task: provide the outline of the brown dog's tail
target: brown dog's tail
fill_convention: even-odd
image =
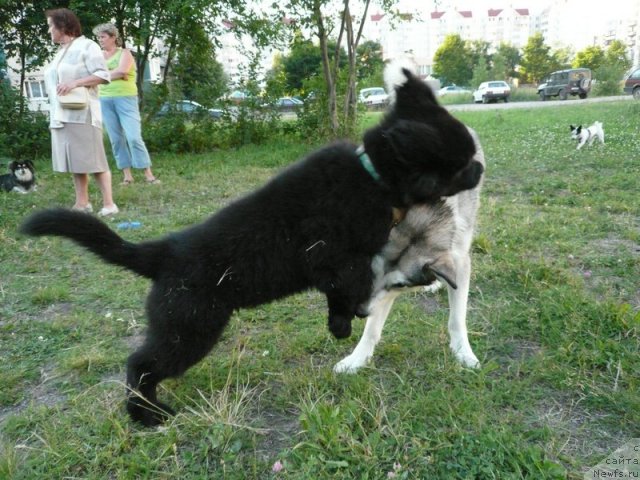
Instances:
[[[128,268],[138,274],[154,280],[158,275],[164,263],[170,256],[170,249],[168,243],[164,240],[134,244],[123,239],[113,231],[103,222],[89,214],[58,208],[36,212],[25,220],[20,227],[20,232],[32,236],[54,235],[68,238],[99,256],[107,262]]]

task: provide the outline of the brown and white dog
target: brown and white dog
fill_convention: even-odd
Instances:
[[[450,349],[459,363],[464,367],[477,368],[480,364],[471,347],[468,337],[466,320],[471,268],[470,253],[480,200],[480,192],[484,174],[476,187],[446,198],[435,204],[414,205],[406,212],[406,216],[391,232],[388,242],[380,253],[373,259],[374,283],[369,304],[362,307],[368,314],[363,334],[353,352],[335,365],[335,372],[355,373],[372,358],[375,347],[381,338],[382,330],[396,298],[405,291],[435,291],[446,282],[448,288]],[[474,160],[485,166],[484,154],[477,135],[473,130],[469,129],[476,148]]]

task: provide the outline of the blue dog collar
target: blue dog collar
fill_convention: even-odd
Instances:
[[[363,146],[359,146],[356,151],[357,156],[358,155],[360,162],[363,167],[370,175],[373,179],[377,181],[381,181],[381,178],[379,174],[376,170],[370,158],[366,152]]]

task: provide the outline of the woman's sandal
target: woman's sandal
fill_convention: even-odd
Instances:
[[[158,179],[154,177],[153,179],[145,179],[146,183],[149,184],[161,184],[161,181]]]
[[[132,179],[124,179],[119,185],[128,186],[134,183],[134,180]]]
[[[82,207],[78,207],[74,205],[71,209],[71,210],[86,213],[92,213],[93,211],[92,205],[89,202],[86,206]]]

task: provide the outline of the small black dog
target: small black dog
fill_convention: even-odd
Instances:
[[[129,357],[127,367],[128,411],[132,418],[149,426],[161,423],[173,410],[157,400],[157,385],[164,379],[181,375],[212,350],[235,309],[257,306],[314,287],[327,295],[330,331],[339,338],[351,335],[351,323],[360,305],[370,298],[372,282],[371,258],[386,244],[392,221],[392,207],[407,207],[415,203],[432,202],[478,185],[483,172],[483,165],[473,159],[476,147],[468,129],[438,104],[430,87],[405,68],[402,72],[404,80],[396,89],[396,102],[380,124],[364,134],[364,149],[348,143],[338,143],[322,148],[274,177],[267,185],[225,207],[202,223],[159,239],[136,244],[126,241],[92,215],[61,209],[46,210],[32,215],[20,228],[28,235],[55,235],[68,237],[106,260],[154,280],[146,305],[149,325],[144,344]]]
[[[7,192],[13,191],[18,193],[25,194],[32,192],[36,189],[35,174],[35,170],[33,164],[29,159],[25,161],[14,161],[10,162],[9,167],[10,173],[2,175],[0,175],[0,188]]]

